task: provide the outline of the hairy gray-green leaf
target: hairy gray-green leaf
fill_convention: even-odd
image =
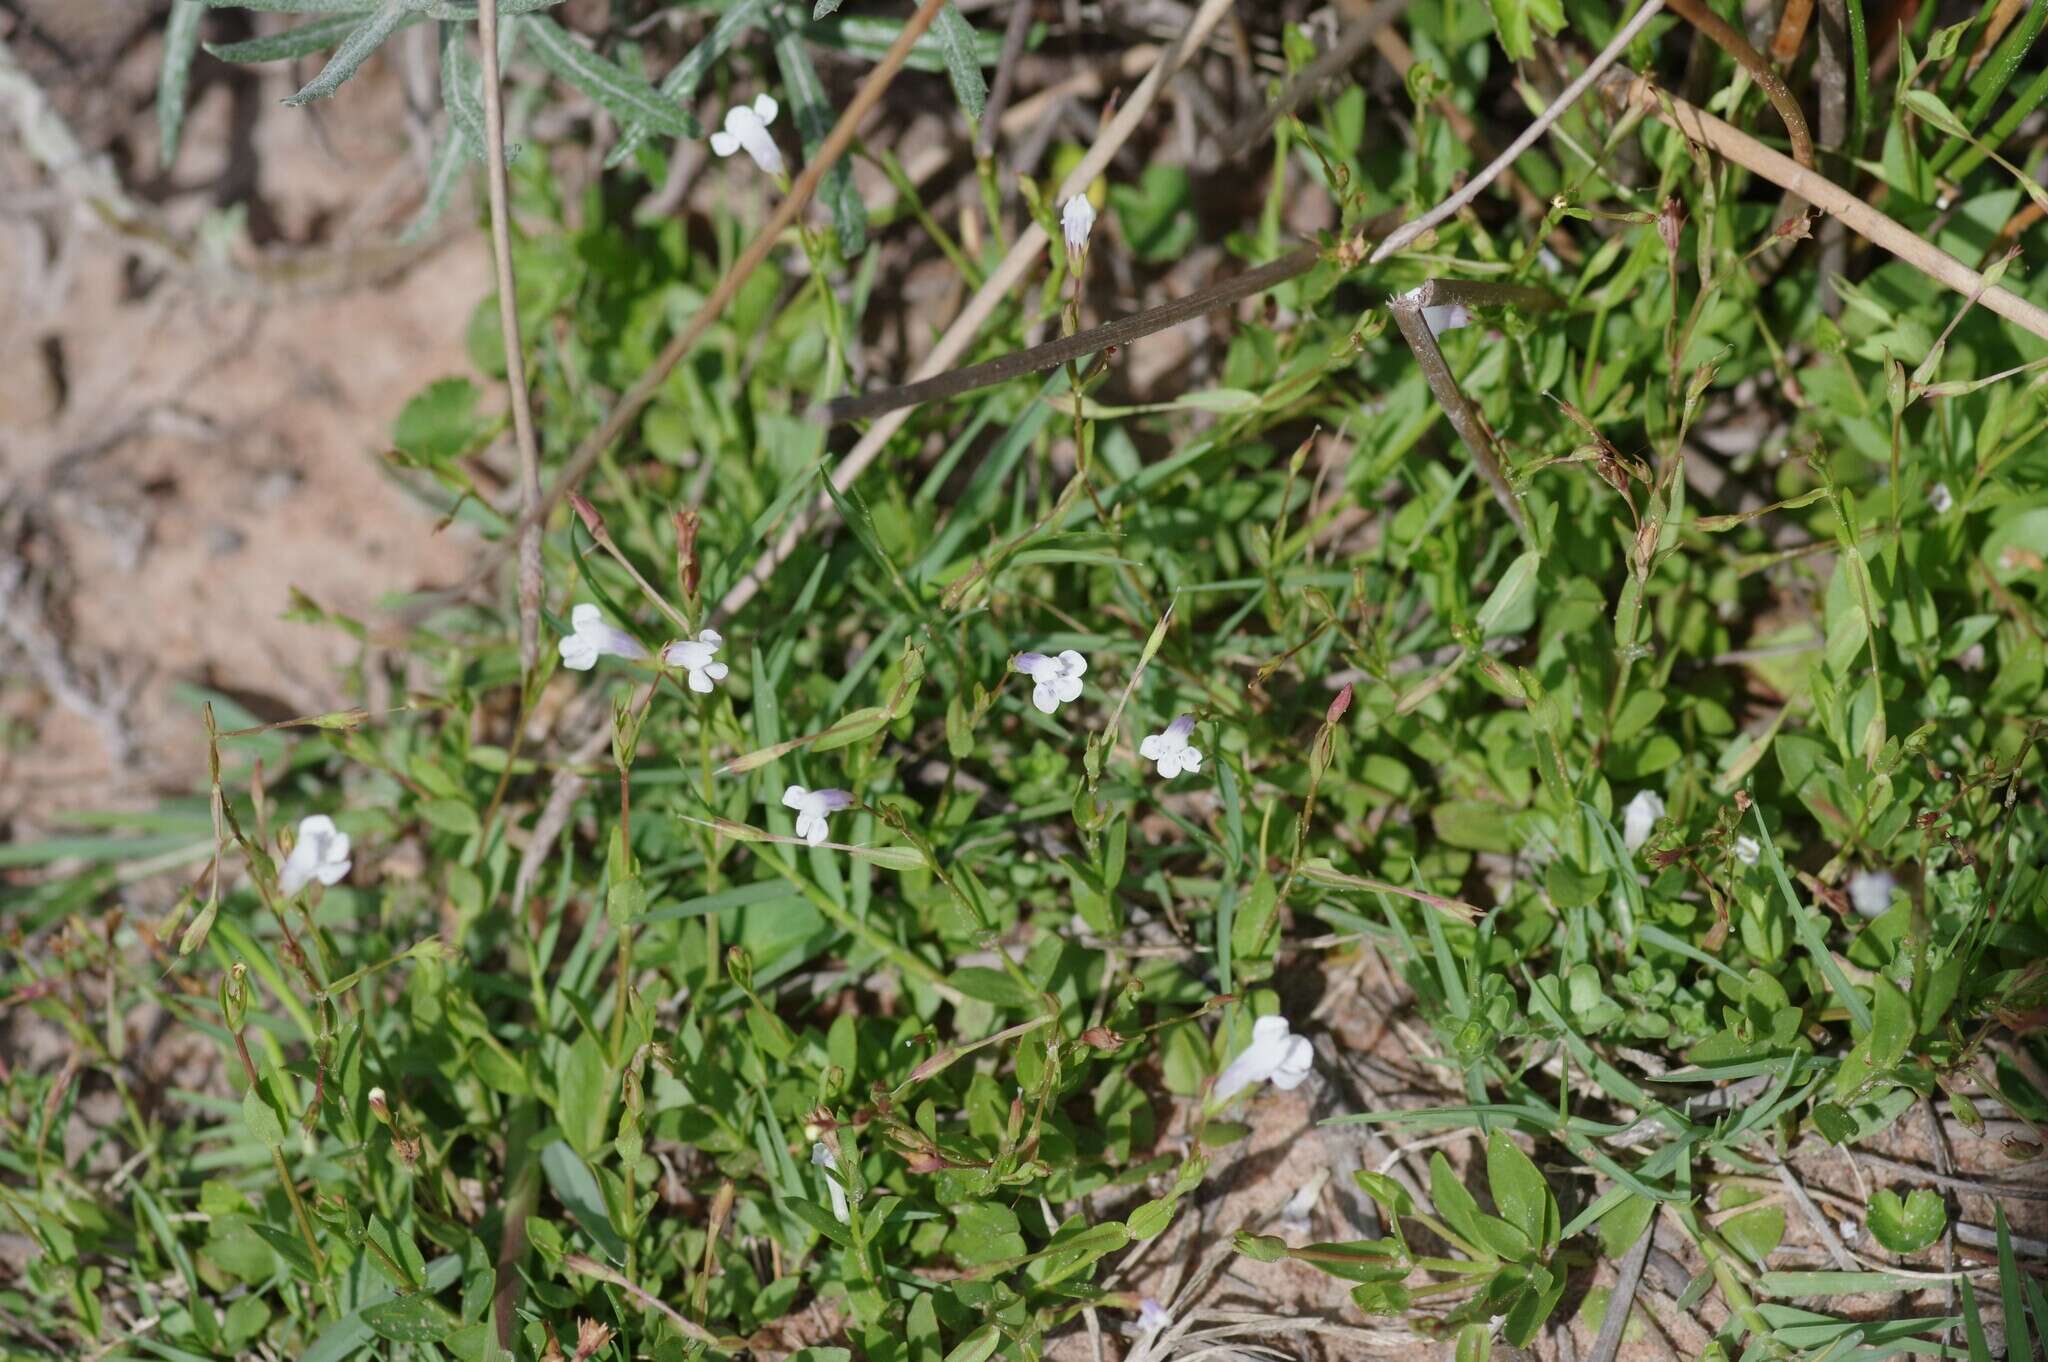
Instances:
[[[536,17],[528,21],[534,53],[552,73],[587,94],[622,122],[643,122],[653,130],[674,137],[692,136],[693,121],[664,99],[649,82],[582,46],[550,18]]]
[[[399,236],[400,244],[410,244],[425,238],[438,223],[469,161],[483,156],[482,147],[469,143],[466,133],[458,126],[451,125],[444,133],[430,166],[425,195],[418,211]]]
[[[904,23],[897,19],[880,19],[854,15],[804,25],[805,36],[815,44],[844,51],[868,61],[879,61],[900,34]],[[909,69],[939,74],[947,70],[946,48],[935,28],[918,37],[905,64]],[[973,39],[974,63],[980,68],[992,67],[1000,59],[1001,39],[997,35],[975,32]]]
[[[843,0],[816,0],[813,9],[812,20],[817,21],[830,16],[838,10]]]
[[[204,45],[207,52],[219,60],[237,64],[248,64],[297,58],[335,47],[360,23],[358,16],[348,14],[312,21],[278,33],[237,42]],[[406,21],[415,23],[416,15]]]
[[[771,0],[738,0],[719,19],[705,39],[666,74],[658,86],[663,97],[678,105],[687,103],[717,60],[750,28],[763,22]],[[645,139],[647,129],[641,124],[625,130],[606,162],[607,169],[621,164],[633,154]],[[682,113],[692,126],[691,137],[702,136],[702,126],[688,110]]]
[[[441,26],[441,84],[443,100],[451,119],[451,128],[481,156],[489,141],[480,94],[481,72],[471,53],[465,28],[459,23],[444,21]]]
[[[943,48],[947,73],[957,101],[972,120],[979,121],[986,105],[987,87],[978,61],[976,32],[961,13],[955,0],[947,0],[936,16],[932,28]]]
[[[319,73],[299,91],[284,101],[289,106],[299,106],[332,96],[408,17],[401,0],[385,0],[384,4],[358,27],[350,33]]]
[[[198,47],[200,24],[206,8],[195,0],[174,0],[166,26],[157,104],[162,166],[167,170],[176,159],[185,114],[191,62]]]
[[[262,12],[287,13],[317,13],[365,15],[377,8],[377,0],[200,0],[208,6],[215,8],[234,8]]]
[[[775,51],[807,161],[815,156],[830,132],[834,117],[799,28],[778,16],[774,17]],[[854,186],[848,161],[842,157],[824,176],[819,193],[833,217],[841,254],[849,259],[859,254],[866,246],[866,208]]]

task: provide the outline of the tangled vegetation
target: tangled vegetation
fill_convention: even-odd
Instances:
[[[513,354],[495,297],[469,323],[473,373],[424,385],[392,431],[394,471],[501,570],[370,619],[299,610],[362,641],[356,696],[378,679],[404,702],[265,726],[216,697],[201,797],[89,837],[10,851],[6,995],[63,1031],[71,1061],[7,1071],[0,1207],[39,1253],[0,1298],[12,1356],[651,1359],[745,1355],[950,1362],[1267,1346],[1356,1357],[1418,1339],[1611,1362],[1652,1249],[1683,1266],[1677,1346],[1711,1357],[2027,1356],[2048,1315],[2019,1216],[2048,1112],[2048,824],[2038,799],[2048,659],[2048,341],[1986,300],[2042,298],[2024,258],[2040,247],[2038,3],[1965,13],[1836,2],[1756,71],[1686,5],[1643,22],[1618,63],[1462,211],[1381,261],[1371,249],[1472,178],[1632,16],[1599,0],[1334,6],[1196,4],[1153,59],[1223,101],[1182,153],[1157,82],[1123,91],[1139,130],[1063,122],[1029,176],[990,138],[1004,63],[1117,58],[1092,5],[1007,7],[917,6],[921,37],[844,158],[805,176],[911,6],[768,0],[616,4],[609,23],[501,0],[509,118],[573,97],[603,112],[589,146],[526,146],[508,161]],[[446,126],[418,231],[499,142],[469,3],[272,0],[298,18],[204,55],[205,5],[179,0],[168,29],[163,103],[172,145],[189,61],[326,60],[299,97],[348,109],[348,77],[393,33],[438,23]],[[971,295],[990,299],[957,360],[990,360],[1293,258],[1300,266],[1230,314],[849,427],[822,404],[894,381]],[[1968,291],[1870,243],[1665,117],[1679,100],[1795,152],[1776,94],[1813,114],[1815,170],[1978,278]],[[126,1074],[124,1010],[146,998],[221,1053],[219,1085],[146,1102]],[[1278,1130],[1371,1159],[1246,1201],[1234,1167]],[[1217,1271],[1289,1261],[1341,1279],[1349,1301],[1294,1284],[1252,1319],[1215,1306]],[[133,865],[196,844],[205,869],[165,920],[112,911]],[[1814,1212],[1801,1153],[1833,1147],[1893,1160],[1861,1207]],[[2012,1179],[1957,1173],[1894,1142],[1926,1120],[2011,1162]],[[948,162],[912,173],[894,126],[950,97]],[[725,141],[673,214],[634,212],[707,128]],[[513,388],[524,384],[547,511],[515,469]],[[124,1119],[66,1142],[87,1084],[120,1092]],[[906,301],[910,269],[943,270],[955,302],[931,316]],[[859,477],[831,480],[864,428],[881,436]],[[1233,61],[1258,62],[1257,105],[1231,105]],[[817,207],[763,236],[770,212],[815,189]],[[512,570],[537,507],[538,580]],[[1341,71],[1294,76],[1363,30]],[[572,152],[607,168],[578,190],[560,169]],[[1062,185],[1103,144],[1108,173]],[[1136,377],[1150,345],[1185,357]]]

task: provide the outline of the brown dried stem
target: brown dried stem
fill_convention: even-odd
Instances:
[[[531,676],[539,656],[539,614],[542,589],[540,517],[535,514],[541,495],[538,446],[526,377],[510,240],[508,176],[504,156],[504,122],[499,63],[497,0],[479,0],[478,32],[482,61],[482,87],[487,146],[485,150],[491,235],[501,330],[519,461],[522,516],[517,537],[521,674]]]
[[[1686,20],[1743,66],[1771,103],[1784,124],[1794,161],[1807,168],[1813,167],[1813,144],[1801,107],[1785,81],[1744,35],[1699,0],[1666,0],[1670,8]]]
[[[1960,294],[2038,336],[2048,340],[2048,310],[1999,286],[1809,167],[1801,165],[1722,120],[1656,88],[1626,69],[1615,69],[1602,84],[1605,92],[1619,103],[1653,115],[1693,141],[1808,201],[1821,211],[1841,220],[1849,229]]]
[[[1447,306],[1485,307],[1506,305],[1551,306],[1556,300],[1541,290],[1473,281],[1433,280],[1410,292],[1388,300],[1388,309],[1422,370],[1424,377],[1493,493],[1519,531],[1527,534],[1526,520],[1509,483],[1495,437],[1476,405],[1467,397],[1449,367],[1424,316],[1424,308]]]
[[[903,386],[841,398],[825,404],[816,414],[827,424],[879,416],[887,412],[938,401],[1034,372],[1040,372],[1165,330],[1264,291],[1307,272],[1319,260],[1319,249],[1306,245],[1273,262],[1203,288],[1159,306],[1054,341]]]

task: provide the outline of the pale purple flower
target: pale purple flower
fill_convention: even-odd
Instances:
[[[722,637],[714,630],[708,628],[701,631],[696,640],[683,640],[670,644],[663,652],[664,660],[670,665],[682,668],[687,672],[689,689],[707,695],[729,674],[727,664],[713,660],[723,643]]]
[[[1743,866],[1753,867],[1759,862],[1761,849],[1759,842],[1753,837],[1743,835],[1736,838],[1733,845],[1733,855]]]
[[[849,808],[855,800],[849,791],[833,788],[813,790],[793,784],[786,789],[782,799],[782,804],[796,812],[795,828],[797,836],[814,846],[823,844],[827,839],[827,819],[829,814]]]
[[[1141,1300],[1137,1326],[1141,1335],[1149,1336],[1157,1334],[1169,1326],[1171,1322],[1170,1312],[1155,1298],[1146,1297]]]
[[[630,634],[605,622],[598,605],[584,603],[576,606],[571,613],[572,632],[560,641],[559,650],[564,666],[572,670],[585,671],[592,669],[599,657],[609,655],[637,661],[647,657],[646,649]]]
[[[1087,670],[1087,660],[1078,651],[1068,649],[1053,657],[1037,652],[1019,653],[1013,660],[1014,669],[1033,680],[1032,702],[1043,714],[1055,714],[1060,705],[1078,699],[1082,689],[1081,678]]]
[[[1163,732],[1146,736],[1140,744],[1140,756],[1156,763],[1159,777],[1170,780],[1183,772],[1200,771],[1203,758],[1202,752],[1189,744],[1188,740],[1196,723],[1192,715],[1182,715],[1174,720]]]
[[[1936,482],[1928,489],[1927,498],[1932,508],[1937,515],[1947,514],[1953,507],[1954,501],[1952,493],[1944,482]]]

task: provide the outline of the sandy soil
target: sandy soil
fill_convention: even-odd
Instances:
[[[338,103],[315,113],[281,107],[293,73],[268,67],[240,75],[202,56],[187,138],[175,166],[161,167],[150,100],[160,51],[129,3],[25,5],[28,20],[0,30],[90,152],[106,155],[163,228],[180,242],[223,239],[222,258],[183,264],[110,228],[29,158],[13,134],[1,138],[0,263],[0,585],[10,581],[0,639],[0,824],[14,840],[36,837],[66,810],[140,806],[203,780],[203,745],[191,686],[220,687],[280,716],[346,706],[340,669],[354,646],[334,629],[283,620],[294,587],[339,612],[362,613],[382,597],[460,572],[469,550],[451,535],[433,535],[434,514],[386,473],[381,457],[392,420],[407,398],[432,378],[469,371],[461,340],[470,311],[487,290],[488,258],[459,206],[444,244],[394,257],[385,244],[410,215],[419,182],[401,73],[375,60]]]

